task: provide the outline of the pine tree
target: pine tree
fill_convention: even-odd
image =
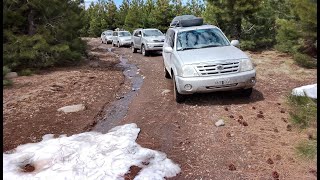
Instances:
[[[116,17],[116,26],[119,28],[124,28],[125,23],[125,19],[126,19],[130,6],[130,1],[128,0],[123,0],[121,6],[120,4],[119,10]]]
[[[241,26],[242,20],[252,16],[256,12],[260,9],[261,0],[223,0],[225,1],[217,0],[208,0],[207,7],[204,13],[204,17],[206,22],[216,24],[229,36],[233,38],[240,39],[242,31]]]

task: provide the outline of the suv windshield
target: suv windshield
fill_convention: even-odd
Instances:
[[[143,34],[145,37],[152,36],[163,36],[163,33],[161,31],[157,30],[144,30]]]
[[[119,37],[130,36],[131,36],[130,32],[119,32]]]
[[[108,36],[112,36],[112,32],[107,32],[106,35]]]
[[[219,30],[215,28],[211,28],[209,29],[199,29],[187,31],[179,32],[177,36],[177,51],[191,49],[196,49],[210,47],[214,47],[225,46],[230,45],[226,38],[223,35],[220,30]]]

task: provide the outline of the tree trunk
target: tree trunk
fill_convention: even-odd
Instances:
[[[34,35],[36,31],[34,23],[34,11],[31,9],[28,15],[28,26],[29,24],[28,29],[28,35]]]

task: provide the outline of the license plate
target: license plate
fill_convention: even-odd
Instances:
[[[222,79],[224,80],[219,80],[214,82],[214,85],[223,85],[230,84],[230,79]]]

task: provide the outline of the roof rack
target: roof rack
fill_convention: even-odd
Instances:
[[[198,26],[203,25],[203,18],[197,17],[193,15],[181,15],[183,16],[178,16],[174,18],[170,24],[170,27],[185,27]]]

